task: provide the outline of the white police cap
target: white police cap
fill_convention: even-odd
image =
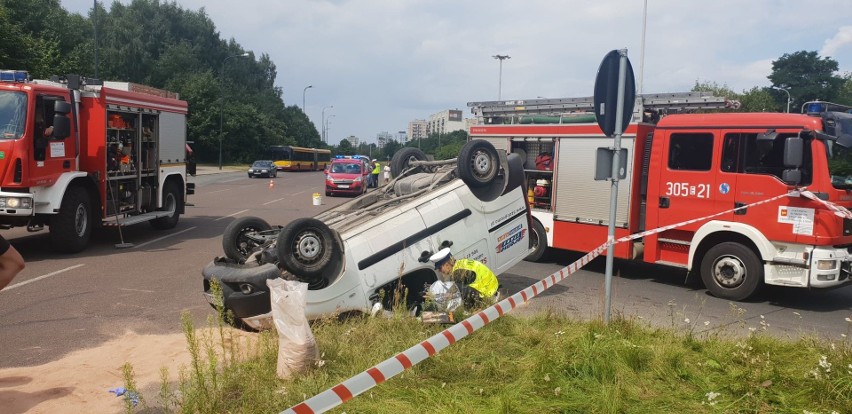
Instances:
[[[449,259],[451,251],[449,247],[447,247],[440,250],[431,256],[430,256],[429,260],[435,263],[436,269],[440,268],[445,261]]]

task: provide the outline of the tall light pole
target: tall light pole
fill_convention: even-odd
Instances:
[[[327,143],[326,139],[325,122],[325,110],[329,108],[333,108],[333,105],[329,106],[323,107],[322,111],[321,126],[322,133],[321,134],[321,139],[322,141]]]
[[[245,53],[227,56],[227,57],[223,59],[220,74],[220,125],[219,148],[219,162],[218,164],[219,170],[222,170],[223,159],[222,156],[222,148],[224,135],[223,126],[224,97],[224,76],[225,64],[229,59],[237,57],[245,57],[249,56],[249,52],[245,52]]]
[[[791,96],[789,90],[790,89],[780,88],[782,87],[771,86],[772,89],[780,90],[785,92],[787,94],[788,100],[787,98],[787,103],[786,112],[789,113],[790,111],[791,100]]]
[[[501,100],[502,77],[502,66],[503,60],[510,59],[511,57],[507,55],[498,55],[500,54],[492,56],[492,57],[499,60],[499,66],[498,89],[498,101]]]
[[[327,143],[329,136],[329,123],[331,122],[331,118],[336,116],[333,114],[331,114],[325,121],[325,137],[326,141],[325,142]]]
[[[303,114],[305,111],[305,97],[306,91],[308,88],[312,88],[312,85],[307,85],[303,90]]]

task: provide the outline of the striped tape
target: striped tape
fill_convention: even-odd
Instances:
[[[624,242],[710,219],[744,209],[768,203],[786,197],[796,197],[800,195],[818,201],[842,217],[852,218],[852,212],[842,207],[818,198],[808,191],[801,189],[718,213],[630,235],[614,240],[610,239],[574,262],[526,288],[488,308],[483,310],[410,348],[335,386],[280,413],[283,414],[312,414],[325,412],[363,393],[437,353],[532,299],[577,271],[597,257],[604,253],[609,245]]]

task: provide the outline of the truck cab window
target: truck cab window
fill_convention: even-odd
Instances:
[[[739,134],[742,138],[744,153],[742,157],[745,174],[760,174],[776,176],[781,181],[783,172],[786,168],[783,162],[784,147],[786,138],[796,135],[791,133],[779,134],[774,140],[758,140],[756,133],[749,133],[745,134]],[[802,185],[810,184],[812,177],[812,162],[810,141],[805,143],[802,169]]]
[[[713,145],[713,135],[706,133],[680,133],[671,135],[668,158],[668,165],[670,169],[676,170],[709,171],[712,163]]]

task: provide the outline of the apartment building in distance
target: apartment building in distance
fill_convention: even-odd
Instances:
[[[424,139],[428,138],[428,135],[426,131],[427,121],[425,120],[415,120],[408,123],[407,134],[406,134],[408,142],[409,141]]]
[[[427,136],[433,133],[446,134],[455,131],[462,130],[466,130],[466,128],[461,110],[454,109],[452,110],[447,110],[430,115],[427,123],[426,132]]]

